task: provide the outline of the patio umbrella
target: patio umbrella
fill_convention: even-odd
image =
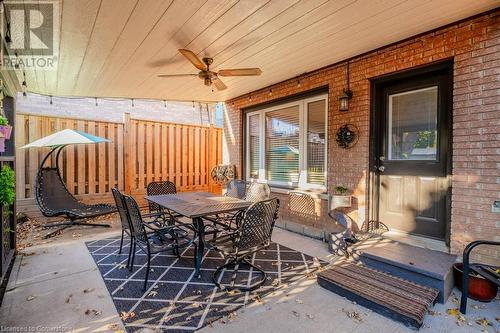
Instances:
[[[29,148],[52,147],[52,148],[74,144],[95,144],[105,142],[111,142],[111,140],[80,131],[69,129],[65,129],[34,141],[20,148]]]

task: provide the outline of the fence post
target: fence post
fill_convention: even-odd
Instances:
[[[125,193],[131,194],[132,185],[133,177],[132,173],[132,169],[130,165],[131,163],[135,163],[135,161],[131,161],[130,156],[130,150],[132,149],[131,144],[131,120],[130,113],[124,113],[123,122],[124,122],[123,139],[123,152],[124,156],[123,160],[124,174],[124,185]]]
[[[208,166],[207,170],[208,180],[208,188],[210,192],[214,192],[214,188],[215,184],[211,176],[212,169],[216,166],[217,162],[217,153],[216,155],[217,148],[216,143],[217,145],[216,135],[217,137],[217,131],[213,124],[209,124],[208,145],[207,143],[208,151]]]

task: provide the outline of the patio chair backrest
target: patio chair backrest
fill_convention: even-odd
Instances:
[[[234,179],[227,184],[226,188],[226,192],[225,194],[226,196],[240,199],[244,199],[246,195],[247,187],[247,182],[243,180],[238,180]]]
[[[123,194],[116,188],[112,188],[112,192],[115,202],[119,215],[121,223],[122,229],[130,230],[130,223],[126,208],[125,206]]]
[[[270,188],[268,184],[263,183],[251,182],[247,190],[245,200],[253,202],[257,202],[267,200],[270,198],[270,192],[271,194]]]
[[[131,196],[127,195],[123,195],[129,218],[131,230],[132,234],[136,240],[145,245],[149,247],[148,239],[141,214],[140,209],[135,199]]]
[[[155,195],[160,195],[175,194],[177,193],[176,186],[173,182],[169,181],[157,181],[151,182],[147,185],[146,191],[148,196]],[[162,210],[160,206],[157,204],[149,201],[148,203],[150,212],[158,212]]]
[[[272,231],[276,220],[278,216],[279,203],[279,199],[275,198],[272,199],[255,203],[246,210],[243,216],[239,231],[238,251],[241,251],[269,244],[271,240]]]

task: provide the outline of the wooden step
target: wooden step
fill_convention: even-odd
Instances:
[[[420,328],[423,322],[424,317],[427,312],[433,305],[438,297],[439,291],[433,288],[428,287],[387,274],[364,266],[358,265],[348,262],[341,262],[326,270],[318,273],[318,284],[329,290],[347,298],[380,314],[395,320],[399,321],[412,328]]]

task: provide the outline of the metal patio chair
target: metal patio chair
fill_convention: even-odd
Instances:
[[[129,218],[127,212],[125,205],[123,194],[116,188],[112,188],[112,192],[115,202],[119,214],[121,225],[121,236],[119,252],[121,255],[124,237],[127,234],[130,239],[129,249],[129,253],[127,263],[127,268],[129,267],[131,255],[133,240],[133,236],[131,231]]]
[[[266,274],[264,270],[250,262],[249,258],[255,253],[268,247],[271,243],[271,237],[274,225],[278,215],[279,201],[276,197],[272,199],[255,203],[245,211],[240,222],[237,230],[231,233],[227,234],[207,243],[208,247],[222,254],[227,263],[217,268],[213,275],[213,281],[217,287],[222,289],[220,282],[220,273],[225,269],[234,266],[230,286],[226,289],[238,289],[242,291],[250,291],[258,288],[266,281]],[[241,263],[247,264],[262,275],[261,279],[254,283],[248,286],[235,286],[235,280]]]
[[[161,195],[176,194],[177,192],[176,186],[173,182],[169,181],[155,181],[149,183],[146,188],[147,196],[157,195]],[[154,217],[157,221],[161,221],[169,223],[172,223],[171,219],[174,218],[180,217],[180,215],[164,209],[164,208],[153,202],[149,201],[148,204],[149,212],[148,217]]]
[[[265,183],[251,182],[248,187],[246,192],[245,199],[245,200],[253,202],[257,202],[267,200],[270,198],[271,191],[269,185]]]
[[[233,230],[237,229],[231,225],[237,221],[237,217],[242,214],[242,211],[220,214],[214,216],[208,216],[204,218],[213,223],[212,228],[218,228],[221,233],[224,230]],[[240,199],[245,199],[247,186],[248,184],[246,181],[233,179],[227,184],[226,189],[224,196],[229,197]]]
[[[467,303],[469,291],[469,272],[473,272],[487,280],[498,287],[500,287],[500,275],[498,272],[500,267],[493,266],[484,264],[475,263],[471,264],[469,259],[471,251],[476,247],[480,245],[500,246],[500,242],[494,241],[483,240],[480,240],[469,243],[465,248],[463,254],[462,292],[460,306],[460,313],[466,314],[467,307]]]
[[[352,245],[356,244],[359,240],[353,232],[352,230],[353,222],[352,218],[338,208],[343,208],[334,206],[332,198],[330,198],[329,209],[328,214],[333,220],[346,229],[343,232],[329,235],[329,249],[332,253],[335,252],[336,254],[343,255],[347,258],[351,257],[350,256],[349,249]]]
[[[141,214],[139,206],[133,197],[124,194],[124,199],[130,223],[130,228],[132,232],[133,240],[132,257],[130,263],[130,270],[133,272],[136,249],[137,245],[147,256],[147,262],[146,273],[144,281],[144,290],[146,290],[150,269],[151,256],[156,253],[171,251],[179,257],[180,257],[179,249],[192,245],[194,237],[189,239],[189,234],[185,229],[175,225],[171,225],[162,227],[158,227],[154,224],[149,223],[145,223]],[[196,252],[196,243],[195,246],[195,254]]]
[[[225,196],[241,199],[245,199],[248,184],[246,181],[237,179],[233,179],[227,184],[226,189]]]

